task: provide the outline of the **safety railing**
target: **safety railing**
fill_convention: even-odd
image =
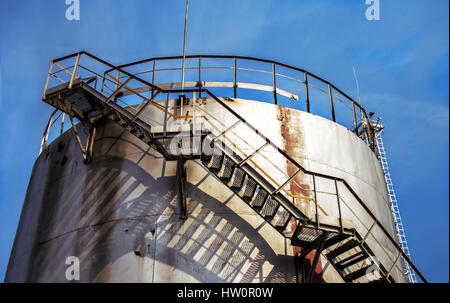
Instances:
[[[313,172],[307,170],[231,108],[226,102],[205,88],[171,89],[163,89],[121,68],[117,67],[86,52],[81,52],[52,61],[46,82],[43,96],[44,100],[50,87],[54,87],[53,80],[65,84],[69,89],[81,81],[96,91],[100,91],[105,98],[104,102],[119,105],[131,115],[133,121],[139,120],[151,126],[152,131],[161,133],[180,132],[183,128],[188,129],[195,134],[196,129],[209,131],[214,139],[225,143],[241,160],[240,165],[249,165],[262,176],[275,189],[272,194],[282,194],[292,202],[282,205],[287,209],[297,209],[314,223],[318,229],[328,226],[336,226],[342,230],[349,228],[348,222],[352,222],[352,227],[362,242],[367,244],[377,257],[384,274],[393,275],[396,271],[402,273],[400,258],[406,261],[422,280],[426,280],[402,250],[390,234],[344,179]],[[56,112],[54,110],[44,132],[42,150],[47,142],[50,126],[56,122],[53,118]],[[202,102],[196,102],[200,94],[208,96],[210,101],[207,106]],[[189,98],[193,101],[186,104],[176,101]]]
[[[305,70],[271,60],[239,56],[207,55],[191,55],[186,57],[185,77],[184,88],[220,88],[220,97],[247,98],[252,97],[251,91],[257,91],[266,93],[257,95],[257,100],[265,99],[273,103],[301,109],[307,112],[323,116],[343,125],[363,139],[377,155],[375,134],[369,118],[362,106],[334,85],[326,80]],[[180,56],[152,58],[129,63],[118,67],[134,74],[152,84],[157,84],[161,89],[182,87],[181,82],[172,82],[181,72]],[[139,92],[151,89],[150,87],[140,87]],[[127,77],[119,72],[117,78]],[[105,73],[112,72],[108,69]]]

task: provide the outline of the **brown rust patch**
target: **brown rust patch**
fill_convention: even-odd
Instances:
[[[303,159],[304,154],[302,152],[305,146],[304,138],[301,127],[295,124],[295,119],[292,114],[291,109],[286,107],[278,106],[277,109],[277,118],[280,122],[280,133],[283,139],[283,147],[287,154],[300,164],[304,166]],[[291,194],[311,197],[310,185],[306,181],[304,174],[300,173],[291,184],[290,188]],[[319,259],[314,275],[313,282],[317,283],[321,283],[325,282],[323,278],[321,260]],[[315,250],[313,250],[305,257],[304,264],[305,270],[309,273],[315,254]],[[294,164],[287,160],[286,161],[287,172],[288,176],[292,176],[298,169]],[[302,247],[293,246],[293,251],[295,255],[300,254],[302,250]],[[292,231],[294,231],[296,227],[294,218],[292,223]],[[299,203],[296,198],[295,203],[298,208],[299,207]]]

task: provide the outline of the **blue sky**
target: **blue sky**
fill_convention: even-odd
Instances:
[[[381,116],[386,129],[385,144],[390,161],[392,174],[413,260],[431,282],[449,282],[449,276],[449,169],[449,85],[449,2],[445,0],[381,0],[381,20],[368,22],[365,18],[365,0],[334,1],[330,0],[287,0],[283,1],[267,0],[190,0],[187,54],[223,54],[249,56],[270,59],[303,68],[330,81],[345,92],[356,98],[352,66],[357,68],[363,106]],[[0,5],[0,126],[2,130],[2,152],[0,156],[0,280],[4,276],[33,164],[38,154],[43,130],[52,108],[40,101],[51,59],[81,50],[86,50],[114,64],[120,64],[148,57],[182,55],[185,0],[156,1],[146,0],[115,1],[109,0],[81,0],[81,20],[69,22],[65,18],[65,0],[36,1],[32,0],[1,0]]]

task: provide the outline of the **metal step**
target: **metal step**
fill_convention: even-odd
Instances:
[[[251,201],[255,193],[257,187],[257,183],[249,176],[246,173],[245,177],[244,182],[239,193],[240,197],[247,203]]]
[[[235,165],[231,181],[229,186],[232,188],[241,188],[241,185],[242,187],[246,175],[245,173],[240,167],[236,166]]]
[[[350,240],[332,251],[326,255],[329,259],[332,259],[345,252],[349,250],[358,246],[359,244],[358,240],[352,239]]]
[[[314,228],[306,227],[298,225],[291,240],[291,244],[295,246],[303,246],[303,245],[311,243],[321,236],[324,232],[321,230]]]
[[[327,240],[326,241],[324,244],[324,249],[326,249],[338,243],[343,241],[349,237],[351,237],[347,234],[338,234]]]
[[[276,229],[281,232],[285,230],[288,224],[292,217],[292,216],[286,209],[281,206],[279,206],[277,212],[272,221]]]
[[[214,170],[220,170],[224,156],[223,154],[219,155],[214,155],[212,156],[210,161],[207,165],[208,168],[213,171]]]
[[[367,272],[372,266],[373,265],[369,265],[365,267],[364,267],[349,274],[345,275],[345,280],[350,281],[350,282],[355,280],[367,274],[369,272]]]
[[[251,206],[254,208],[259,208],[263,207],[263,206],[268,194],[268,192],[258,185],[258,187],[254,198],[251,203]]]
[[[267,218],[273,218],[273,217],[276,213],[280,204],[278,203],[269,195],[266,199],[263,207],[261,210],[261,215],[262,215]]]
[[[336,263],[335,266],[340,270],[344,270],[344,269],[364,260],[367,259],[367,255],[365,255],[365,253],[361,251],[355,254]]]
[[[231,159],[226,156],[224,156],[224,159],[223,159],[221,168],[217,175],[220,179],[225,180],[229,180],[232,176],[235,164],[234,163]]]

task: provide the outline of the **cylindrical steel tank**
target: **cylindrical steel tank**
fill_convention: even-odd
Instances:
[[[186,195],[187,219],[180,219],[180,209],[177,199],[177,161],[168,161],[159,153],[109,118],[97,123],[91,163],[85,165],[73,128],[56,138],[36,160],[32,173],[6,275],[5,282],[71,282],[67,278],[67,257],[74,256],[79,259],[79,282],[299,282],[301,274],[295,255],[303,250],[293,245],[205,167],[199,159],[186,161]],[[405,281],[401,266],[390,268],[397,256],[397,252],[356,200],[355,194],[360,198],[391,236],[395,238],[395,229],[382,169],[376,155],[365,142],[345,127],[328,119],[303,111],[273,104],[236,98],[225,98],[224,102],[307,170],[345,180],[354,191],[353,193],[340,183],[317,177],[314,181],[305,174],[300,174],[294,179],[303,189],[315,187],[320,209],[320,222],[344,227],[351,226],[370,233],[362,240],[370,246],[375,256],[390,270],[390,276],[398,282]],[[324,251],[318,260],[311,282],[344,282],[342,276],[330,263]],[[203,110],[211,115],[222,116],[223,110],[211,97],[189,98],[183,106],[183,112]],[[268,158],[281,171],[291,176],[295,168],[271,149],[261,151],[259,156]],[[295,205],[311,218],[316,218],[314,202],[306,200]],[[154,109],[147,107],[140,115],[141,119],[149,124],[162,117],[154,115]],[[252,135],[244,131],[237,134],[253,146]],[[184,126],[169,118],[168,128],[172,130]],[[314,256],[313,251],[305,257],[306,268],[311,267]],[[86,140],[87,130],[79,124],[78,131],[82,141]],[[264,168],[270,176],[276,176],[278,172],[268,166]],[[172,107],[177,107],[177,100],[172,99],[167,102]],[[332,197],[338,195],[342,204],[336,204]],[[360,281],[371,280],[363,276]]]

